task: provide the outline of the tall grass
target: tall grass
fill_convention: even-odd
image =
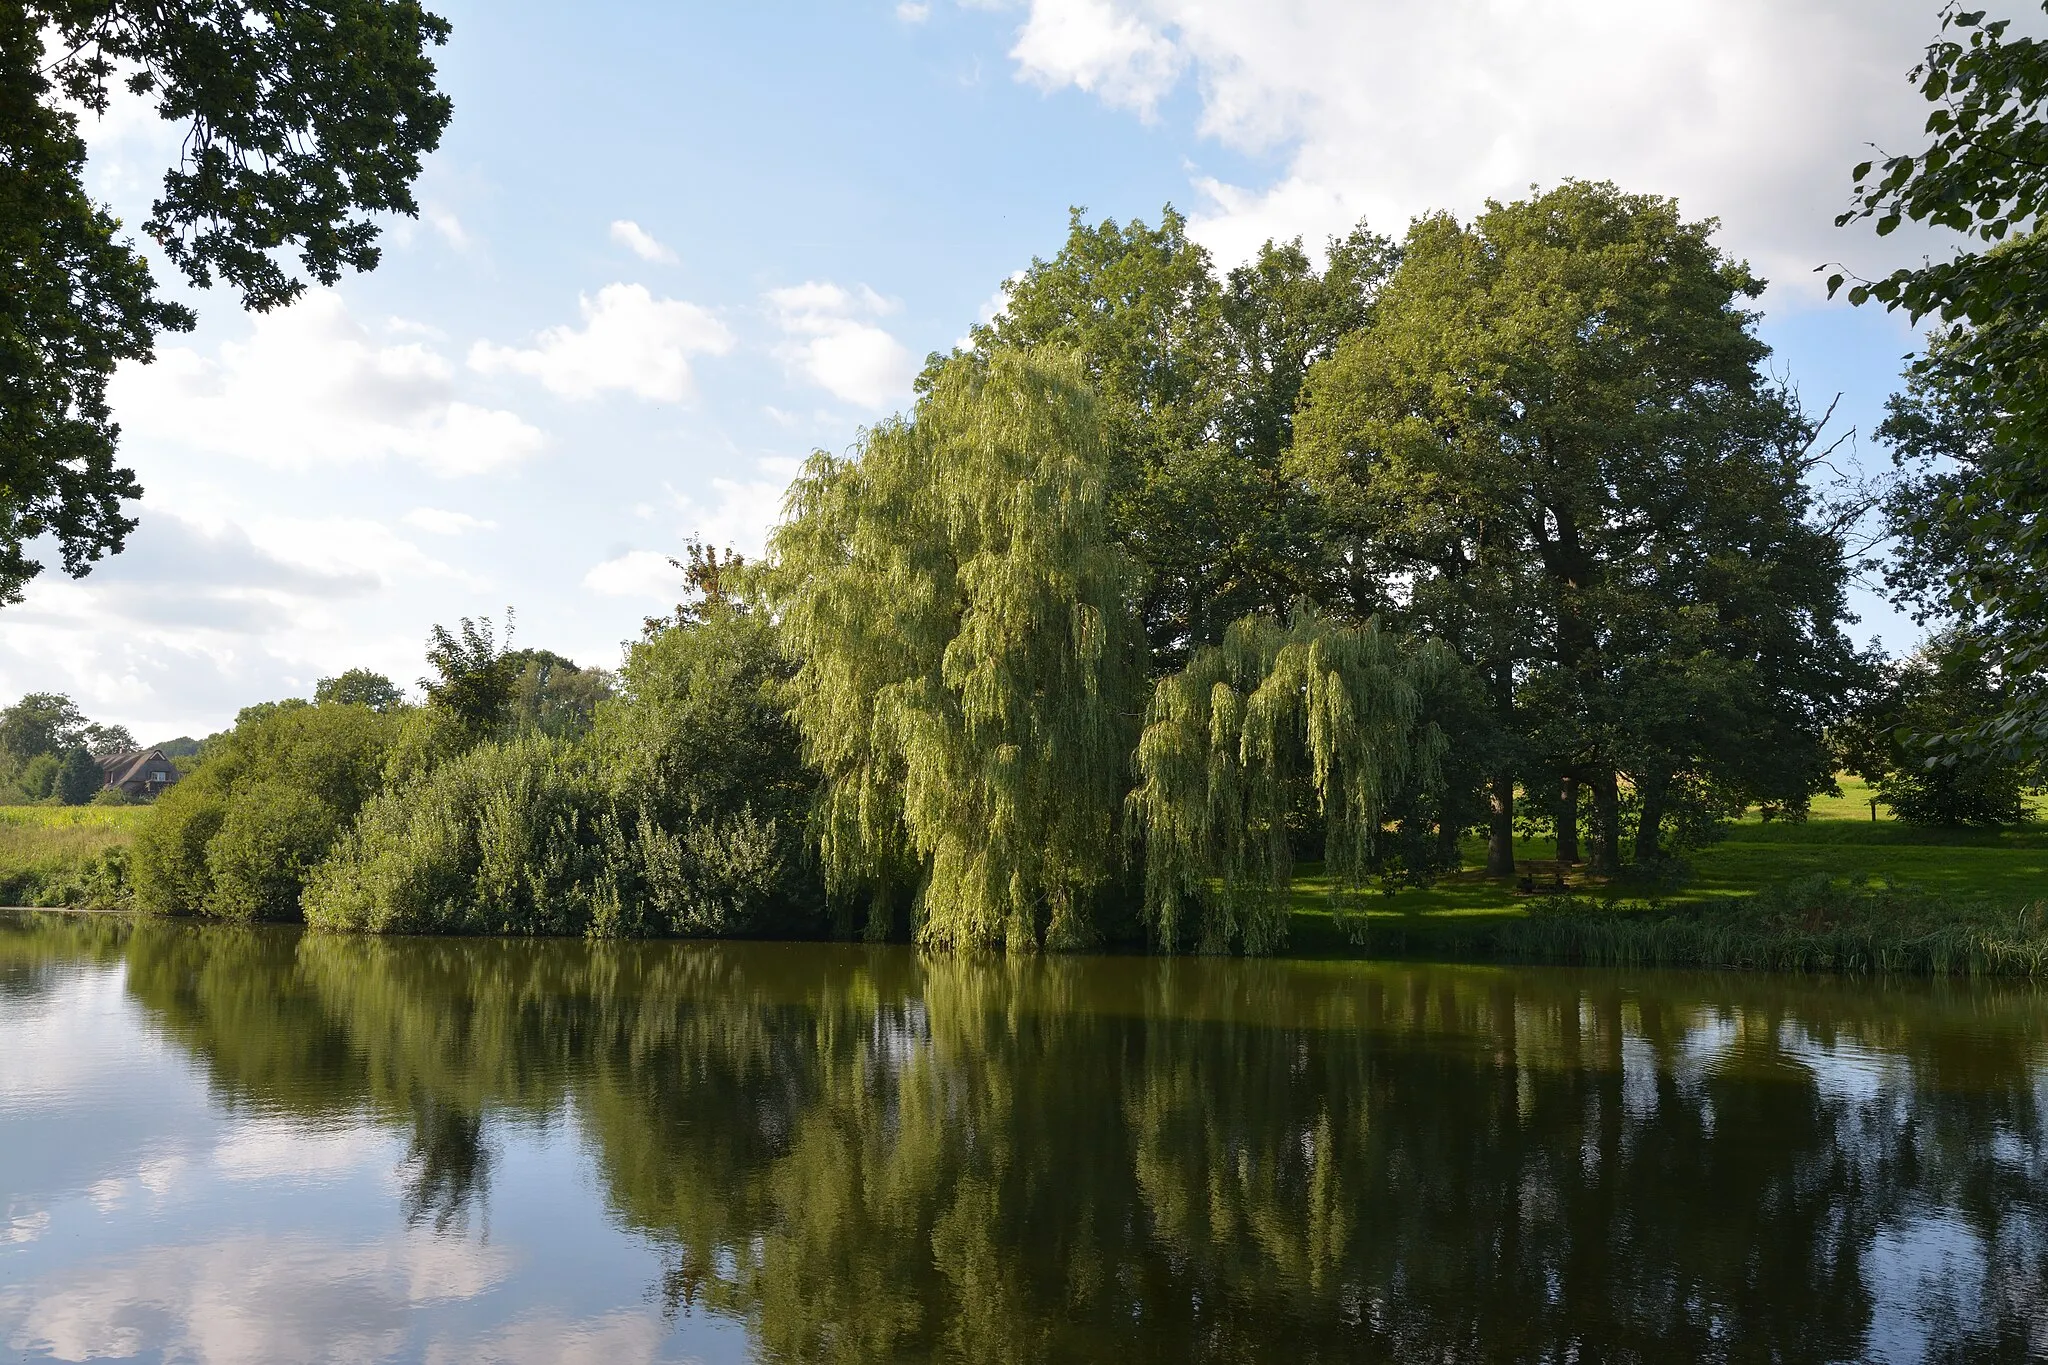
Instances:
[[[85,807],[0,807],[0,905],[40,907],[81,906],[96,908],[122,908],[128,901],[128,852],[140,822],[150,814],[147,807]]]
[[[1721,968],[1814,973],[2048,977],[2048,897],[2021,907],[1993,901],[1960,899],[1908,887],[1857,887],[1820,875],[1773,887],[1750,896],[1675,906],[1562,899],[1522,918],[1433,924],[1424,929],[1383,922],[1373,928],[1373,949],[1382,952],[1422,951],[1452,956],[1604,966]]]

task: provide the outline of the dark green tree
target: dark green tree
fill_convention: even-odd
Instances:
[[[518,669],[508,706],[513,725],[564,738],[578,738],[589,732],[599,705],[611,693],[611,677],[604,669],[580,667],[565,657],[544,649],[527,649],[509,652],[506,659]]]
[[[314,699],[317,704],[348,704],[363,705],[376,712],[385,713],[401,708],[406,704],[404,691],[383,674],[366,669],[357,668],[347,670],[336,676],[317,680]]]
[[[86,805],[103,788],[105,775],[99,764],[94,761],[88,749],[82,745],[75,745],[65,752],[55,785],[55,794],[64,805]]]
[[[1668,724],[1711,697],[1737,705],[1744,734],[1770,740],[1769,760],[1722,774],[1795,808],[1828,781],[1819,718],[1846,683],[1842,546],[1805,486],[1815,433],[1790,396],[1767,381],[1748,303],[1763,284],[1712,245],[1713,222],[1685,223],[1672,201],[1623,194],[1611,185],[1570,182],[1528,201],[1492,205],[1469,226],[1442,214],[1416,223],[1368,322],[1311,372],[1289,471],[1321,496],[1349,576],[1351,615],[1377,613],[1446,642],[1483,676],[1503,739],[1491,783],[1490,872],[1512,873],[1515,792],[1521,778],[1582,782],[1593,794],[1595,869],[1612,873],[1621,861],[1623,776],[1652,798],[1647,846],[1657,846],[1655,793],[1709,765],[1743,762],[1710,723]]]
[[[93,755],[135,750],[141,747],[130,730],[119,724],[95,723],[85,725],[82,737],[83,744]]]
[[[491,618],[462,618],[455,632],[437,624],[431,630],[425,657],[438,676],[418,681],[431,704],[457,718],[467,729],[478,735],[491,733],[506,720],[523,665],[508,649],[514,626],[512,612],[507,609],[504,645],[498,642]]]
[[[1995,825],[2016,823],[2025,817],[2025,794],[2048,778],[2038,761],[2018,759],[1999,747],[1960,752],[1945,751],[1939,737],[1976,728],[2009,708],[2013,686],[1995,668],[1984,640],[1952,627],[1937,634],[1909,658],[1889,668],[1839,732],[1844,766],[1870,783],[1901,820],[1932,825]]]
[[[1900,571],[1924,599],[1936,582],[1943,612],[1969,625],[1998,650],[1999,669],[2011,679],[2048,675],[2048,370],[2041,339],[2048,317],[2048,240],[2041,217],[2048,204],[2048,40],[2011,35],[2011,19],[1993,19],[1951,1],[1941,10],[1941,30],[1910,77],[1933,108],[1924,124],[1929,143],[1919,152],[1884,153],[1855,167],[1855,200],[1837,224],[1872,220],[1881,236],[1909,220],[1967,235],[1978,245],[1875,280],[1852,280],[1840,269],[1829,278],[1831,293],[1846,284],[1853,304],[1876,300],[1915,319],[1939,319],[1933,343],[1910,372],[1908,389],[1887,425],[1911,444],[1914,410],[1931,401],[1968,420],[1969,434],[1944,433],[1942,453],[1958,460],[1945,476],[1919,480],[1907,519],[1912,535]],[[2048,753],[2048,689],[2015,687],[2005,711],[1952,740],[1967,749],[2001,748]]]
[[[1299,241],[1266,244],[1256,258],[1219,280],[1208,253],[1187,236],[1185,220],[1169,206],[1155,229],[1141,220],[1089,224],[1074,210],[1067,243],[1052,260],[1038,260],[1010,287],[1005,312],[973,334],[975,351],[1055,344],[1077,352],[1098,395],[1110,450],[1109,514],[1113,535],[1145,572],[1141,610],[1156,667],[1173,668],[1195,647],[1220,642],[1229,623],[1254,610],[1285,616],[1297,595],[1322,599],[1333,568],[1316,505],[1283,471],[1301,384],[1311,365],[1363,322],[1395,256],[1390,242],[1361,228],[1328,244],[1327,262],[1320,270]]]
[[[0,0],[0,301],[0,602],[11,602],[41,567],[30,546],[48,536],[66,573],[81,575],[102,555],[118,551],[134,524],[121,507],[141,494],[132,474],[114,463],[118,430],[106,408],[105,387],[118,362],[149,360],[160,331],[190,329],[191,310],[159,298],[148,263],[82,187],[85,150],[74,108],[104,113],[116,82],[186,129],[180,163],[170,169],[143,229],[194,286],[224,281],[259,312],[290,301],[305,287],[279,256],[294,247],[306,275],[323,284],[378,263],[376,215],[417,211],[409,188],[450,117],[427,51],[447,38],[448,26],[413,0],[330,0],[269,4],[224,0],[136,6],[112,0]]]
[[[13,765],[21,765],[38,756],[59,754],[81,742],[88,723],[68,695],[52,693],[30,693],[0,712],[0,754]]]

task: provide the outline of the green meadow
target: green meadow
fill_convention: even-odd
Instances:
[[[140,825],[151,813],[147,806],[0,806],[0,905],[50,907],[80,904],[109,909],[126,899],[126,856]]]

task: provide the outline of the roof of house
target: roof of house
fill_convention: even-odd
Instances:
[[[131,782],[148,782],[149,770],[159,767],[168,773],[176,770],[169,760],[157,747],[147,749],[121,751],[95,756],[105,775],[104,781],[107,786],[121,786]]]

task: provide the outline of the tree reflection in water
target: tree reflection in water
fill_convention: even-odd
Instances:
[[[906,951],[827,946],[388,941],[140,924],[124,940],[129,986],[163,1031],[199,1057],[223,1102],[323,1120],[364,1113],[409,1128],[406,1216],[456,1237],[492,1199],[491,1129],[499,1122],[577,1123],[616,1221],[665,1248],[669,1310],[739,1317],[767,1360],[1038,1359],[1852,1359],[1895,1345],[1908,1355],[2015,1361],[2048,1350],[2048,1184],[2043,1127],[2048,1017],[2035,990],[1430,966],[1097,959],[922,959]],[[19,990],[34,967],[15,934],[0,971]],[[1920,1254],[1939,1234],[1947,1260]]]

